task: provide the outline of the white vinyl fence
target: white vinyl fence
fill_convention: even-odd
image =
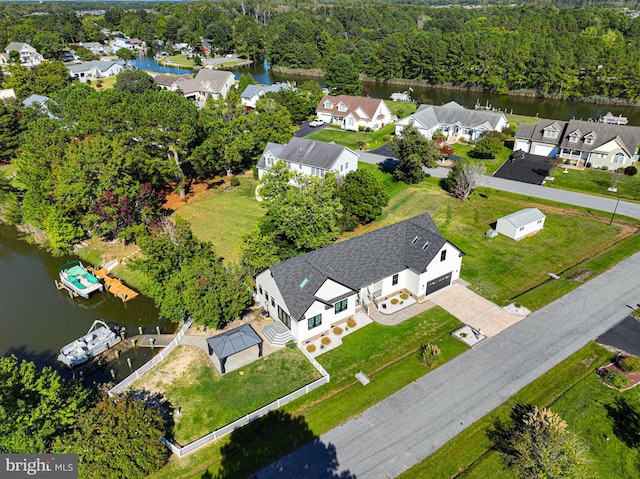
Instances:
[[[330,377],[326,370],[303,348],[300,349],[311,363],[322,375],[322,377],[303,387],[271,403],[240,418],[235,421],[220,428],[182,447],[173,443],[164,437],[161,437],[161,441],[175,454],[181,458],[204,447],[214,441],[234,431],[300,397],[330,381]]]
[[[186,332],[191,326],[193,321],[190,317],[183,325],[173,340],[156,355],[150,360],[108,391],[109,396],[113,396],[121,393],[125,389],[160,362],[177,346]]]

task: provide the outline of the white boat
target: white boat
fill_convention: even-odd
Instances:
[[[623,115],[616,116],[611,113],[612,112],[608,112],[604,115],[599,118],[599,122],[605,123],[608,124],[625,125],[629,122],[627,118],[622,116]]]
[[[63,285],[83,298],[88,299],[90,294],[96,291],[104,291],[104,286],[97,276],[88,271],[79,260],[73,260],[64,264],[61,268],[59,273],[60,279]]]
[[[121,338],[117,333],[104,322],[100,320],[95,320],[86,335],[68,344],[61,349],[57,359],[68,367],[73,368],[88,361],[107,349],[120,342]]]

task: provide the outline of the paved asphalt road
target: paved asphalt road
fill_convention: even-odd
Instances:
[[[617,200],[609,198],[600,197],[558,189],[551,187],[530,184],[487,176],[483,176],[482,185],[491,188],[537,198],[545,199],[606,212],[612,213],[616,207]],[[393,165],[397,160],[389,156],[363,152],[359,152],[359,161],[374,164]],[[616,214],[640,219],[640,204],[628,203],[621,200],[616,210]],[[449,170],[445,168],[424,168],[425,173],[440,178],[446,177]]]
[[[307,478],[348,478],[371,479],[395,477],[413,465],[421,461],[463,430],[501,404],[509,397],[627,316],[631,306],[640,302],[640,252],[496,336],[459,356],[367,410],[359,416],[330,431],[259,472],[255,477],[260,479]]]

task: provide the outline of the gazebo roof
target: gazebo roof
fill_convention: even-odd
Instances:
[[[209,346],[220,360],[225,358],[263,342],[261,338],[249,324],[246,324],[215,336],[207,338],[207,342]]]

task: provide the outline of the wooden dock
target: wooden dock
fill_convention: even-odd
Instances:
[[[140,294],[125,285],[118,279],[110,277],[107,269],[103,267],[98,270],[88,265],[87,269],[99,278],[103,280],[107,291],[119,298],[124,302],[126,302],[134,298]]]
[[[169,345],[171,341],[175,338],[174,334],[144,334],[127,338],[110,348],[101,353],[97,356],[89,361],[73,369],[74,376],[86,378],[117,359],[123,354],[134,348],[141,347],[150,348],[152,343],[150,339],[153,339],[153,347],[163,348]]]

